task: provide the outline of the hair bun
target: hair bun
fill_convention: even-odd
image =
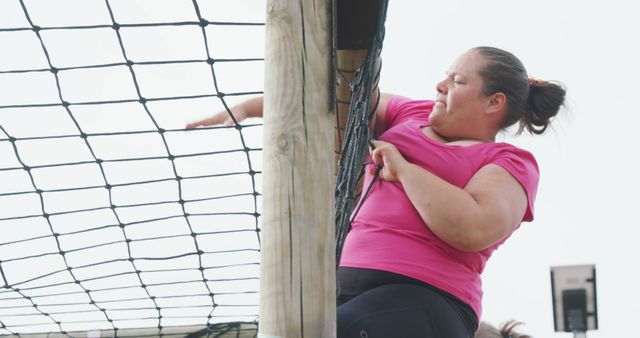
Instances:
[[[564,104],[566,92],[565,87],[560,83],[541,80],[533,78],[529,78],[529,94],[526,106],[525,113],[520,122],[520,131],[526,130],[533,134],[541,134],[546,130],[554,116],[556,116],[560,108]]]

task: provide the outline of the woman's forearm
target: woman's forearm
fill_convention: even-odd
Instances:
[[[441,239],[455,248],[465,251],[475,251],[483,249],[486,243],[483,243],[481,234],[486,217],[484,216],[480,206],[470,193],[411,163],[406,162],[403,166],[398,168],[398,178],[411,202],[417,210],[428,227]]]

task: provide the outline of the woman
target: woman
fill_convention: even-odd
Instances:
[[[530,153],[508,144],[495,142],[496,134],[519,121],[521,129],[536,134],[543,133],[564,102],[565,90],[557,84],[529,78],[521,62],[509,52],[490,47],[476,47],[461,55],[450,68],[445,79],[437,84],[435,101],[413,100],[383,93],[376,111],[379,140],[373,141],[369,168],[365,176],[364,187],[372,186],[353,222],[345,243],[338,272],[339,285],[338,304],[338,337],[403,337],[473,337],[481,317],[482,290],[480,276],[489,257],[523,221],[532,221],[539,173],[536,161]],[[261,116],[263,102],[258,98],[233,108],[237,119]],[[211,118],[188,125],[188,127],[232,122],[225,112]]]

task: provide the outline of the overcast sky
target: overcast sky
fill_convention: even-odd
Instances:
[[[560,113],[552,130],[542,136],[501,137],[533,152],[539,162],[541,177],[534,222],[523,225],[489,262],[484,274],[484,319],[494,324],[513,318],[526,323],[521,330],[536,337],[568,337],[572,334],[554,333],[549,272],[551,266],[595,263],[598,282],[599,331],[589,333],[589,337],[626,336],[639,311],[640,295],[635,289],[640,283],[640,267],[635,250],[640,232],[636,214],[640,185],[636,129],[640,122],[637,100],[640,52],[636,40],[640,27],[637,4],[630,1],[554,1],[550,0],[528,1],[498,0],[476,1],[425,1],[391,0],[388,13],[381,86],[384,91],[416,98],[433,98],[435,83],[440,80],[455,57],[474,46],[489,45],[509,50],[521,59],[531,75],[542,79],[562,81],[568,89],[568,109]],[[128,35],[130,52],[139,59],[177,59],[202,58],[202,51],[178,33],[167,30],[162,38],[144,33]],[[59,49],[51,57],[57,64],[76,65],[90,59],[106,63],[119,52],[119,46],[91,38],[79,43],[52,32],[47,38]],[[163,73],[159,79],[173,78],[179,86],[157,81],[150,75],[143,89],[152,96],[184,94],[211,87],[210,81],[197,68],[185,72]],[[23,37],[2,35],[2,42],[16,46],[8,53],[4,47],[0,59],[0,69],[36,68],[44,66],[42,56],[28,52],[40,48],[28,31]],[[264,48],[260,28],[248,28],[235,33],[211,32],[225,48],[216,57],[234,56],[260,57]],[[57,101],[56,93],[49,88],[32,88],[27,80],[3,77],[0,105]],[[77,87],[66,91],[77,99],[102,99],[131,93],[132,87],[119,85],[117,72],[105,76],[108,80],[99,83],[77,79]],[[246,21],[263,21],[264,1],[229,1],[217,7],[203,5],[204,12],[213,16],[224,11],[223,19]],[[166,128],[179,128],[187,122],[206,116],[212,109],[204,103],[193,102],[191,106],[157,106],[158,120]],[[257,65],[219,70],[228,73],[224,90],[262,90],[261,67]],[[57,3],[72,4],[81,15],[66,17],[66,24],[83,24],[107,21],[99,1],[65,1]],[[120,19],[131,22],[154,18],[169,21],[180,17],[193,19],[192,7],[180,12],[176,6],[169,12],[149,10]],[[31,0],[34,19],[43,26],[60,24],[56,20],[63,15],[49,2]],[[0,4],[1,27],[25,26],[24,16],[15,11],[18,1],[2,0]],[[99,132],[108,122],[127,131],[145,123],[124,116],[118,121],[104,119],[85,122]],[[24,135],[39,135],[51,130],[63,130],[48,113],[47,124],[34,125],[23,119],[22,123],[35,129]],[[215,139],[193,136],[175,144],[190,144],[196,153],[215,143]],[[20,125],[15,115],[2,120],[6,127]],[[249,134],[250,143],[259,148],[260,133]],[[149,145],[129,145],[135,149],[149,151]],[[116,10],[125,2],[113,0]],[[138,0],[141,9],[151,2]],[[106,30],[104,39],[113,39]],[[83,45],[88,52],[77,52]],[[185,5],[191,1],[174,1]],[[46,151],[38,155],[46,159]]]

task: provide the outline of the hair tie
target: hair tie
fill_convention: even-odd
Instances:
[[[528,82],[529,86],[533,86],[537,85],[543,81],[537,78],[533,77],[529,76],[531,77],[528,77]]]

